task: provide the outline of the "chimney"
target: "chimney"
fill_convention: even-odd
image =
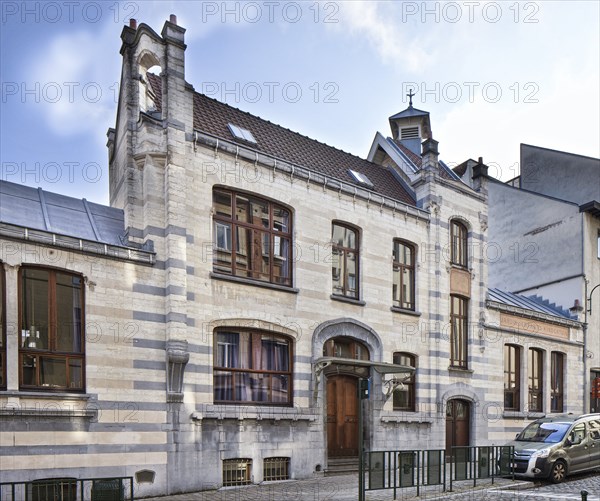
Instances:
[[[437,171],[439,154],[438,147],[439,142],[430,137],[422,142],[422,169],[427,170],[432,170]]]
[[[176,15],[172,14],[171,13],[169,20],[171,24],[177,25],[177,19]]]
[[[137,30],[137,20],[132,18],[129,21],[129,27],[135,30],[136,28]]]
[[[472,175],[472,179],[473,181],[472,186],[476,191],[480,191],[482,189],[484,180],[488,177],[488,166],[483,163],[482,157],[479,157],[477,164],[473,166]]]

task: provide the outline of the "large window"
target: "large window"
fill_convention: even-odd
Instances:
[[[393,305],[400,308],[415,310],[415,250],[414,246],[399,240],[395,240],[393,250]]]
[[[214,249],[213,268],[215,272],[286,286],[292,286],[292,244],[291,212],[282,206],[261,198],[217,188],[213,193],[214,231],[213,241]]]
[[[467,349],[468,327],[468,300],[457,296],[451,296],[450,327],[450,367],[467,369]]]
[[[395,390],[393,394],[393,410],[415,411],[415,372],[411,376],[407,381],[403,382],[402,387]],[[401,352],[393,354],[393,363],[416,368],[416,357],[410,354]]]
[[[81,276],[65,272],[39,268],[23,267],[20,272],[20,323],[19,328],[20,336],[19,349],[20,389],[84,391],[84,309],[83,286]]]
[[[6,388],[6,332],[5,309],[5,288],[4,269],[2,261],[0,261],[0,388]]]
[[[220,329],[215,332],[214,361],[214,402],[221,402],[267,404],[281,404],[288,405],[292,403],[292,343],[287,337],[260,331],[232,329]]]
[[[456,220],[452,220],[450,223],[451,249],[451,263],[466,268],[468,265],[468,235],[467,228],[461,223]]]
[[[359,295],[359,285],[358,281],[359,271],[359,245],[358,232],[353,228],[334,222],[332,230],[332,270],[333,294],[358,299]]]
[[[516,411],[520,410],[520,347],[513,345],[504,345],[504,409],[507,410]]]
[[[542,412],[543,408],[543,351],[535,348],[529,348],[528,377],[529,397],[528,404],[530,412]]]
[[[551,352],[551,412],[563,412],[564,392],[564,354],[559,352]]]

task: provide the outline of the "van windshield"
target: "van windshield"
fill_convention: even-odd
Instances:
[[[562,440],[572,423],[548,422],[534,422],[525,428],[516,438],[517,441],[534,442],[557,443]]]

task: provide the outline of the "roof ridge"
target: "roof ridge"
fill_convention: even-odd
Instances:
[[[386,167],[370,161],[365,158],[359,156],[318,140],[316,139],[293,130],[282,125],[271,121],[260,116],[241,109],[202,93],[194,91],[194,95],[207,99],[234,110],[243,114],[270,124],[277,127],[321,145],[357,159],[382,169],[387,170]]]

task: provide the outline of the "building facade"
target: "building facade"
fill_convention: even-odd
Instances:
[[[582,344],[581,325],[561,309],[543,309],[544,303],[488,290],[488,179],[486,166],[478,161],[467,184],[440,160],[428,113],[410,107],[390,118],[391,138],[378,133],[366,161],[195,92],[185,80],[185,31],[172,16],[159,35],[146,24],[125,26],[122,33],[122,76],[115,128],[108,131],[110,207],[3,182],[0,203],[2,362],[1,416],[2,482],[51,477],[135,476],[139,496],[183,492],[234,484],[306,477],[356,465],[358,450],[359,379],[369,379],[369,399],[364,402],[364,445],[371,450],[442,448],[503,443],[528,419],[545,412],[581,412],[575,377],[561,377],[561,406],[546,381],[560,366],[576,372]],[[530,370],[533,390],[526,392]]]

